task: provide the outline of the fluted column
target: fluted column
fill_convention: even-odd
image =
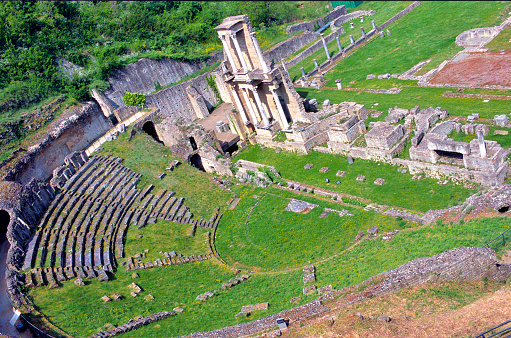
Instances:
[[[285,130],[289,129],[289,125],[286,118],[285,113],[281,104],[278,96],[275,89],[270,89],[270,90],[272,94],[279,113],[280,118],[282,122],[282,126]]]
[[[243,96],[248,107],[249,112],[254,126],[258,123],[257,117],[251,103],[249,99],[249,97],[246,91],[246,89],[241,89]]]
[[[235,102],[244,124],[247,125],[249,121],[248,121],[245,110],[244,111],[243,106],[239,98],[237,91],[233,89],[232,91]]]
[[[251,38],[255,48],[260,62],[263,68],[263,73],[268,73],[269,71],[269,69],[265,61],[264,60],[262,52],[259,45],[258,41],[256,37],[256,33],[255,32],[251,32],[250,35]]]
[[[234,43],[238,56],[241,61],[244,70],[244,74],[248,72],[248,67],[242,52],[241,49],[241,48],[237,40],[237,38],[235,34],[230,35],[230,36]]]
[[[269,121],[263,106],[258,93],[257,90],[257,88],[253,86],[251,89],[253,93],[259,111],[264,122],[264,126],[268,126],[269,125]]]
[[[222,42],[224,49],[226,52],[234,74],[236,74],[238,73],[236,63],[235,65],[234,59],[230,51],[229,47],[227,43],[226,38],[224,35],[220,35],[220,38]]]

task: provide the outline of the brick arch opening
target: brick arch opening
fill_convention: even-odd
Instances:
[[[160,143],[163,143],[160,139],[157,133],[153,122],[152,121],[148,121],[143,124],[142,130],[149,135],[155,140]]]
[[[0,242],[3,242],[7,237],[6,238],[7,231],[10,221],[10,215],[6,210],[0,209]]]

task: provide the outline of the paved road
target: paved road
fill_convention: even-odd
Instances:
[[[21,333],[16,330],[9,322],[13,315],[13,308],[8,297],[6,293],[6,287],[5,273],[7,253],[9,248],[9,243],[4,237],[0,245],[0,336],[7,335],[7,336],[25,338],[31,338],[33,337],[29,330]]]

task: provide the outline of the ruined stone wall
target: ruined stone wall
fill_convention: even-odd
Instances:
[[[125,68],[118,70],[108,79],[112,87],[105,91],[104,95],[113,103],[115,108],[119,107],[124,105],[122,101],[122,94],[126,92],[136,92],[146,94],[154,92],[156,81],[163,87],[176,82],[185,77],[190,75],[211,64],[223,59],[223,52],[215,54],[205,62],[195,62],[181,61],[165,58],[158,61],[144,58],[135,63],[127,65]]]
[[[307,45],[320,37],[319,34],[307,31],[299,35],[292,37],[274,46],[263,54],[264,60],[269,64],[273,58],[275,63],[279,62],[295,52],[301,48]]]
[[[158,108],[162,117],[168,117],[172,116],[181,117],[189,121],[193,121],[197,117],[192,104],[188,96],[186,89],[189,86],[193,86],[202,97],[207,108],[211,110],[213,106],[219,103],[219,100],[216,96],[212,88],[208,86],[206,78],[210,73],[206,73],[183,83],[162,90],[154,94],[146,95],[146,102],[145,106],[148,108]]]
[[[423,173],[428,177],[436,179],[441,179],[448,178],[454,181],[472,181],[487,186],[498,184],[503,184],[508,168],[508,163],[504,162],[495,173],[471,170],[464,168],[457,167],[449,165],[428,163],[395,158],[392,160],[392,164],[406,166],[411,174],[419,174]]]
[[[27,152],[14,160],[10,168],[5,168],[2,179],[9,181],[15,181],[24,185],[33,179],[45,181],[52,177],[53,171],[56,167],[63,165],[65,156],[75,151],[82,150],[86,148],[98,138],[108,131],[113,125],[111,121],[104,116],[98,104],[94,102],[87,102],[64,112],[62,117],[50,125],[48,133],[36,144],[28,148]]]

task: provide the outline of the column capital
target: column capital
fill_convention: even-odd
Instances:
[[[230,34],[230,38],[237,41],[237,38],[235,32],[234,34]]]
[[[250,38],[255,38],[257,34],[255,31],[253,31],[248,34],[252,37]]]
[[[219,37],[222,41],[226,41],[226,39],[225,35],[219,35]]]

